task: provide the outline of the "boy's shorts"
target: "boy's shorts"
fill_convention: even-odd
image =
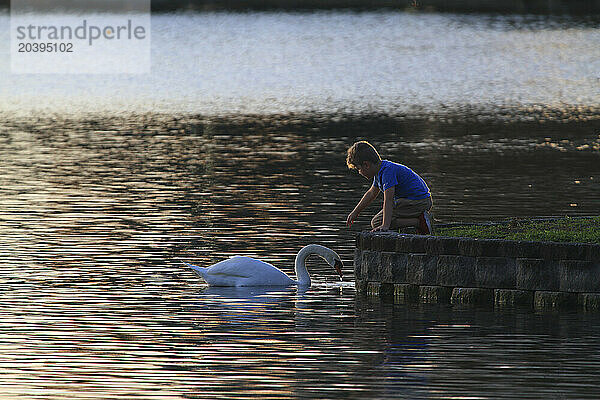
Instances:
[[[418,200],[414,200],[402,198],[395,201],[393,209],[392,218],[390,229],[396,229],[400,226],[396,221],[397,219],[412,218],[417,218],[425,211],[430,211],[433,205],[432,197],[430,196],[426,198]],[[383,210],[382,210],[374,216],[372,220],[372,226],[376,227],[381,225],[383,222]]]

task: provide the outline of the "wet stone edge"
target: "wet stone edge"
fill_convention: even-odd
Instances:
[[[416,303],[465,304],[500,307],[515,306],[528,306],[538,308],[581,308],[585,310],[600,310],[600,245],[576,243],[536,242],[490,239],[457,238],[394,233],[390,232],[382,233],[360,232],[356,237],[356,247],[354,257],[354,266],[358,293],[399,303]]]

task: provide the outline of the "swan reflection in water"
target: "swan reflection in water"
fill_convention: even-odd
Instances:
[[[242,301],[253,303],[277,303],[286,300],[302,300],[309,291],[324,290],[328,293],[339,293],[345,289],[349,289],[354,290],[354,284],[351,282],[339,282],[335,283],[322,283],[311,287],[305,286],[300,286],[296,287],[292,286],[283,287],[275,286],[250,286],[230,287],[208,286],[200,290],[200,294],[204,297],[225,300]]]
[[[297,324],[306,319],[312,320],[330,316],[339,310],[336,302],[327,305],[332,308],[328,314],[314,313],[315,301],[320,303],[325,299],[329,299],[333,293],[337,298],[343,289],[354,290],[354,285],[350,282],[335,282],[337,283],[318,284],[311,287],[303,286],[278,287],[272,286],[226,287],[209,286],[199,291],[197,301],[193,308],[200,307],[205,311],[212,310],[210,313],[215,317],[214,322],[219,324],[222,328],[229,326],[228,330],[234,327],[239,329],[242,324],[245,328],[258,329],[277,330],[275,326],[269,326],[268,321],[273,321],[274,315],[280,314],[282,321],[292,321]],[[285,329],[294,329],[292,326]]]
[[[276,303],[286,299],[293,298],[294,294],[304,295],[310,287],[303,286],[301,287],[254,286],[241,286],[237,287],[233,286],[208,286],[199,292],[204,296],[228,300],[242,300],[251,303]]]
[[[282,320],[295,320],[297,296],[303,296],[309,288],[305,287],[282,287],[264,286],[230,287],[209,286],[200,290],[197,308],[202,308],[204,313],[208,311],[212,316],[211,321],[222,329],[224,328],[229,332],[235,329],[268,330],[274,328],[269,326],[268,321],[272,321],[273,316],[277,314],[281,315]],[[204,325],[209,321],[204,321]]]

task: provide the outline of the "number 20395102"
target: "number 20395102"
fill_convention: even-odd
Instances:
[[[54,52],[61,53],[73,53],[73,43],[37,43],[18,43],[18,53],[41,53],[46,52],[50,53]]]

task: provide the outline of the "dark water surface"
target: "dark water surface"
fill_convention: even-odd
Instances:
[[[449,122],[371,117],[343,119],[311,116],[211,118],[141,115],[128,117],[50,118],[5,119],[0,130],[0,254],[2,258],[0,305],[0,398],[369,398],[599,398],[600,388],[596,375],[600,364],[600,316],[596,314],[417,306],[383,305],[356,296],[351,276],[354,233],[343,226],[346,217],[369,183],[346,169],[344,151],[355,139],[369,138],[386,158],[403,162],[417,170],[430,184],[435,197],[435,216],[441,221],[470,221],[544,215],[596,215],[600,206],[600,130],[597,122]],[[301,246],[315,242],[336,249],[345,261],[346,281],[339,283],[328,266],[311,258],[314,286],[304,293],[294,289],[208,289],[178,261],[184,259],[204,266],[234,254],[256,256],[293,274],[293,258]],[[362,215],[353,229],[365,229],[376,205]]]

